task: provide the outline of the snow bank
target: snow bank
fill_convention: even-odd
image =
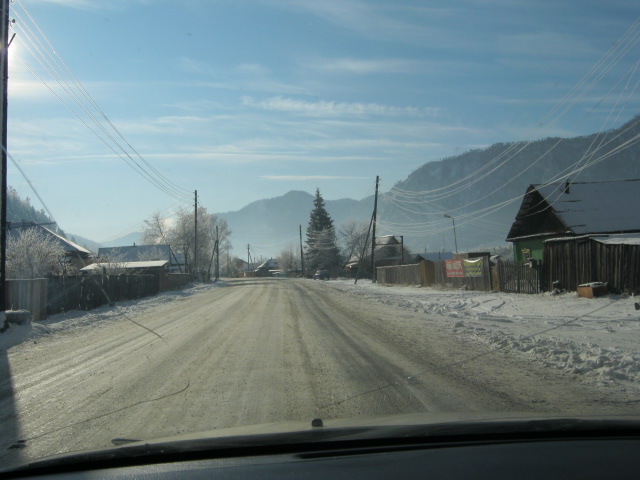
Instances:
[[[634,308],[635,297],[611,295],[592,299],[579,298],[575,293],[530,295],[379,285],[366,280],[354,285],[353,280],[336,280],[331,286],[383,304],[425,314],[424,321],[438,323],[444,328],[464,338],[483,343],[494,349],[505,349],[547,366],[559,369],[567,373],[578,375],[586,381],[606,384],[619,381],[639,382],[640,378],[640,314]]]
[[[65,332],[81,327],[90,325],[98,328],[117,318],[124,316],[132,316],[175,300],[181,298],[191,296],[200,292],[224,286],[225,282],[220,281],[212,284],[195,284],[182,290],[163,292],[151,297],[147,297],[142,299],[119,302],[114,306],[105,305],[90,311],[75,310],[50,316],[47,320],[23,325],[11,325],[9,329],[0,334],[0,349],[8,349],[17,344],[46,335]]]

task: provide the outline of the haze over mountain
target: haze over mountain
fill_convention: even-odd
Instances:
[[[251,245],[252,255],[267,257],[275,256],[288,244],[299,245],[299,229],[302,224],[303,243],[306,237],[306,230],[315,195],[301,191],[291,191],[282,196],[253,202],[238,211],[218,214],[226,219],[232,231],[232,240],[235,254],[242,257],[246,255],[247,244]],[[368,218],[371,214],[372,203],[366,199],[361,201],[351,199],[325,200],[326,207],[336,226],[343,224],[352,219]]]
[[[571,138],[547,138],[531,142],[499,143],[486,148],[469,151],[460,155],[426,163],[411,173],[389,191],[379,193],[377,235],[395,234],[404,236],[405,243],[414,251],[450,251],[454,249],[453,221],[445,213],[455,220],[458,250],[473,250],[502,245],[528,185],[550,181],[563,182],[567,180],[578,182],[640,178],[640,115],[620,127],[603,133]],[[298,246],[300,224],[304,241],[314,195],[301,191],[291,191],[282,196],[253,202],[237,211],[218,214],[227,219],[231,229],[234,254],[244,258],[249,243],[253,257],[274,257],[289,244]],[[373,196],[358,200],[350,199],[324,200],[337,229],[351,220],[369,223],[373,208]],[[43,223],[52,221],[43,210],[37,211],[27,199],[22,199],[11,187],[8,193],[8,220],[14,222],[28,220]],[[108,246],[129,245],[140,242],[140,231],[111,242]],[[98,244],[75,234],[77,243],[96,251]]]
[[[393,234],[405,236],[405,243],[415,251],[454,250],[453,221],[444,214],[455,218],[458,250],[472,250],[502,245],[528,185],[550,181],[595,181],[640,178],[640,147],[635,137],[640,135],[640,117],[636,117],[619,128],[602,133],[572,138],[547,138],[530,142],[498,143],[487,148],[469,151],[460,155],[426,163],[411,173],[388,192],[381,192],[379,199],[379,219],[377,235]],[[246,255],[246,245],[251,243],[253,252],[267,257],[276,255],[288,243],[298,245],[300,224],[303,230],[303,242],[314,195],[299,191],[291,191],[283,196],[254,202],[238,211],[219,214],[226,218],[233,233],[232,240],[236,255]],[[337,228],[350,220],[369,222],[373,208],[373,197],[361,199],[324,200]]]

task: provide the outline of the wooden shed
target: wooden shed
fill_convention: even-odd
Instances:
[[[547,286],[557,282],[560,288],[572,291],[577,289],[579,285],[594,282],[603,282],[608,284],[609,291],[636,294],[640,293],[640,234],[633,235],[592,235],[551,239],[544,241],[544,272]]]

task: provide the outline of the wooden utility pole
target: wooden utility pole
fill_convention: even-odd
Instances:
[[[303,278],[304,276],[304,256],[303,252],[302,235],[302,227],[300,224],[299,228],[300,244],[300,250],[301,268],[301,272]]]
[[[379,176],[376,176],[375,194],[374,201],[374,206],[372,228],[372,246],[371,259],[372,277],[372,281],[374,284],[377,280],[377,274],[375,266],[375,248],[377,212],[378,189],[379,187]]]
[[[0,0],[2,2],[0,16],[0,68],[2,69],[1,80],[2,83],[1,90],[2,99],[0,103],[2,110],[0,113],[1,146],[0,189],[0,249],[0,313],[6,310],[5,288],[6,280],[6,254],[7,232],[7,146],[7,118],[8,48],[9,10],[9,0]]]
[[[194,225],[195,223],[194,232],[194,271],[196,276],[196,280],[198,279],[198,275],[197,252],[197,239],[198,235],[197,222],[197,217],[198,201],[197,190],[195,190],[194,195],[195,200],[194,209]]]
[[[219,249],[219,232],[218,225],[216,225],[216,239],[215,243],[216,257],[216,263],[215,276],[216,280],[219,279],[220,274]]]

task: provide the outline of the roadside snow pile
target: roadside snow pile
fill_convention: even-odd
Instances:
[[[353,281],[337,280],[330,285],[379,303],[425,314],[425,320],[464,338],[484,343],[494,350],[502,349],[517,353],[544,365],[580,376],[587,382],[609,383],[613,381],[640,382],[640,316],[633,306],[637,299],[623,295],[612,295],[591,299],[580,298],[574,293],[555,295],[546,294],[532,295],[392,286],[383,286],[366,280],[354,285]]]
[[[154,308],[169,302],[176,301],[196,294],[200,292],[226,285],[223,281],[211,284],[196,284],[181,290],[163,292],[151,297],[146,297],[141,299],[118,302],[115,306],[104,305],[90,311],[74,310],[50,316],[47,320],[23,325],[11,325],[9,329],[0,335],[0,349],[7,349],[24,341],[45,335],[57,333],[63,333],[81,327],[89,325],[93,328],[99,328],[106,325],[111,321],[122,316],[135,316],[148,309]]]

